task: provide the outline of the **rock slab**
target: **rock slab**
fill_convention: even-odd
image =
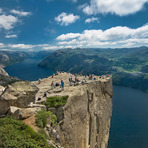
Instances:
[[[1,93],[0,100],[0,115],[8,114],[7,113],[9,109],[11,105],[12,106],[13,106],[21,108],[27,108],[31,102],[35,103],[35,94],[37,93],[38,89],[36,86],[27,81],[18,81],[20,82],[16,82],[10,85],[8,85],[8,86],[2,94]]]

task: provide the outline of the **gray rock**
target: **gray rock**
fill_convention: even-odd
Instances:
[[[64,118],[62,122],[60,124],[60,140],[61,144],[68,148],[107,148],[108,141],[109,137],[110,122],[112,113],[112,80],[111,78],[108,80],[103,82],[99,81],[93,81],[86,85],[81,86],[77,92],[73,95],[70,96],[66,105],[65,104],[64,114]]]
[[[9,76],[8,74],[4,69],[0,67],[0,75]]]
[[[18,119],[25,119],[30,117],[35,114],[36,114],[36,112],[41,110],[42,109],[38,107],[32,108],[19,108],[14,106],[10,106],[9,111],[8,109],[8,114],[14,116]]]
[[[33,102],[34,104],[35,100],[35,94],[37,93],[38,89],[36,86],[27,81],[18,81],[20,82],[16,82],[11,85],[8,85],[8,86],[5,90],[0,97],[0,115],[3,115],[7,113],[9,109],[10,106],[13,106],[21,108],[27,108],[30,103]]]

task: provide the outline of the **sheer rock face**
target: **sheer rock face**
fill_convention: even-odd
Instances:
[[[60,132],[59,130],[61,144],[67,148],[107,148],[108,141],[109,135],[110,123],[112,112],[112,94],[113,96],[112,88],[112,78],[110,78],[105,81],[94,81],[87,83],[89,84],[82,85],[74,90],[75,94],[69,94],[69,96],[68,101],[64,108],[64,118],[60,123]]]
[[[0,67],[0,75],[9,76],[8,74],[4,69]]]
[[[8,85],[8,86],[5,90],[0,97],[0,115],[3,115],[7,113],[11,105],[12,106],[13,106],[21,108],[27,108],[30,103],[33,102],[34,104],[35,100],[35,94],[37,93],[38,89],[37,87],[29,82],[25,81],[18,81],[20,82],[16,82],[11,85]]]

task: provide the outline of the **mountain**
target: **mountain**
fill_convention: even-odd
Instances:
[[[27,54],[27,52],[15,51],[6,51],[0,50],[0,85],[7,86],[7,85],[17,81],[19,81],[19,79],[15,77],[10,77],[8,74],[3,68],[4,67],[20,62],[24,60],[28,57],[32,55],[28,52]]]
[[[15,63],[20,62],[24,60],[29,56],[30,56],[29,52],[27,53],[28,52],[14,51],[4,51],[0,50],[0,63],[1,67],[3,67],[14,64]]]
[[[113,76],[113,81],[115,85],[118,85],[131,87],[143,90],[144,91],[148,91],[148,59],[148,47],[144,47],[130,48],[119,48],[113,49],[109,48],[105,49],[97,48],[99,49],[93,48],[87,48],[67,49],[59,50],[52,53],[47,57],[40,63],[37,65],[42,67],[46,67],[52,70],[65,71],[67,71],[73,73],[77,73],[88,74],[92,73],[97,75],[112,74]]]

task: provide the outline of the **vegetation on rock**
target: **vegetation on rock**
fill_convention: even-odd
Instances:
[[[47,120],[50,114],[50,113],[44,110],[40,110],[42,111],[38,111],[35,117],[36,117],[36,118],[35,122],[37,126],[41,128],[45,128],[47,124]]]
[[[6,116],[8,117],[2,118],[0,120],[0,147],[3,148],[22,148],[20,147],[29,148],[51,148],[48,145],[46,140],[44,136],[38,133],[37,133],[30,127],[21,121],[15,119],[10,116]]]
[[[56,123],[57,119],[57,118],[53,113],[49,111],[41,110],[42,111],[38,111],[36,115],[36,125],[41,128],[45,128],[47,124],[47,120],[50,116],[50,121],[51,125],[54,125]]]
[[[45,104],[47,108],[52,107],[56,107],[65,105],[67,101],[68,97],[69,96],[52,96],[54,97],[49,97],[46,99],[46,103]]]

